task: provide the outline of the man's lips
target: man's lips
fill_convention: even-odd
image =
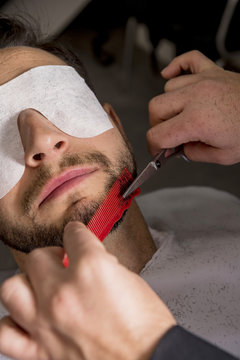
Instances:
[[[58,177],[54,178],[47,183],[38,199],[38,207],[40,207],[44,203],[49,200],[62,194],[66,191],[72,188],[84,180],[91,174],[97,170],[97,169],[92,167],[88,167],[86,168],[81,168],[69,170]]]

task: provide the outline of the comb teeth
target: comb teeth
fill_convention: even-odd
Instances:
[[[113,185],[105,199],[99,207],[95,214],[90,221],[87,226],[98,238],[102,242],[111,230],[114,225],[122,216],[124,211],[129,208],[133,198],[141,192],[139,188],[128,197],[126,199],[122,196],[133,180],[133,178],[129,171],[125,168]]]
[[[104,200],[101,204],[92,218],[89,222],[87,226],[88,229],[97,236],[100,241],[103,241],[105,237],[109,234],[114,225],[122,216],[125,210],[129,208],[134,197],[140,193],[140,189],[138,188],[129,196],[126,199],[122,197],[124,193],[132,182],[133,182],[133,178],[129,171],[125,168],[115,182]],[[64,267],[68,267],[69,263],[67,253],[64,254],[63,263]]]

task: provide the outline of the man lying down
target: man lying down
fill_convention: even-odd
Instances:
[[[20,269],[23,273],[26,254],[36,247],[61,246],[64,226],[71,220],[78,220],[87,224],[117,178],[125,167],[136,177],[136,167],[131,148],[125,135],[119,119],[110,105],[106,103],[102,108],[91,90],[82,65],[74,54],[59,48],[36,44],[34,33],[19,23],[2,18],[0,26],[9,28],[1,42],[0,59],[0,104],[1,108],[0,135],[1,178],[0,185],[0,238],[10,249]],[[107,250],[117,257],[121,263],[144,278],[160,296],[173,313],[179,324],[233,354],[240,356],[240,315],[238,309],[240,298],[240,267],[238,257],[240,249],[239,237],[240,229],[239,217],[240,203],[238,199],[226,193],[206,188],[184,188],[159,191],[140,197],[137,204],[134,200],[131,206],[103,242]],[[2,307],[1,316],[6,313]]]

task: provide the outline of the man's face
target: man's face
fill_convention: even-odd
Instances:
[[[72,220],[79,220],[87,224],[99,205],[104,199],[112,185],[125,166],[131,172],[136,171],[130,148],[119,131],[118,120],[110,106],[106,105],[105,108],[114,127],[106,132],[91,138],[76,138],[65,133],[56,127],[46,118],[36,110],[27,108],[20,113],[18,119],[18,127],[25,155],[25,170],[21,179],[0,201],[0,238],[9,246],[21,251],[28,252],[37,247],[62,244],[62,235],[65,224]],[[62,65],[63,61],[48,53],[40,50],[28,48],[15,48],[0,51],[0,84],[3,84],[31,68],[42,65]]]

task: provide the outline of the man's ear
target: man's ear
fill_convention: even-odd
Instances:
[[[120,132],[124,132],[124,130],[122,126],[121,122],[118,116],[111,105],[112,104],[106,103],[104,103],[103,107],[104,109],[110,117],[114,123],[115,125],[116,123],[116,125],[120,131]]]

